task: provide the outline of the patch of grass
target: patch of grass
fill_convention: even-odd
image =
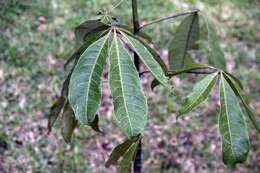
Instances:
[[[15,171],[50,172],[59,170],[62,162],[62,169],[66,172],[110,172],[101,164],[105,161],[100,159],[103,155],[107,156],[111,151],[107,149],[102,149],[96,153],[97,144],[102,147],[109,144],[108,148],[114,146],[122,136],[115,124],[107,123],[113,121],[105,114],[101,116],[101,126],[106,135],[101,137],[87,127],[80,127],[76,132],[73,139],[73,147],[64,144],[60,135],[60,123],[55,124],[53,132],[50,136],[45,136],[46,116],[53,101],[60,92],[60,88],[65,75],[63,67],[64,61],[75,50],[75,41],[73,33],[73,28],[85,20],[98,18],[97,12],[103,8],[111,9],[119,0],[80,0],[76,1],[66,0],[53,0],[48,2],[39,0],[10,0],[0,2],[0,13],[0,91],[3,97],[0,97],[0,141],[7,141],[9,147],[0,158],[4,157],[3,169],[7,172]],[[176,113],[185,97],[194,84],[190,82],[193,78],[181,79],[181,85],[174,83],[176,95],[171,95],[159,86],[155,91],[156,97],[148,91],[148,99],[150,106],[150,124],[146,132],[144,148],[144,158],[152,162],[145,165],[144,171],[152,173],[160,171],[162,162],[167,161],[169,167],[168,172],[181,171],[187,171],[185,165],[193,163],[196,158],[201,166],[213,172],[224,172],[217,167],[223,166],[220,155],[215,156],[209,149],[212,143],[220,143],[215,132],[218,112],[213,112],[211,116],[201,114],[207,110],[206,105],[200,107],[179,121],[175,122]],[[234,74],[246,85],[251,86],[246,88],[256,109],[259,102],[259,84],[258,66],[254,61],[259,54],[256,50],[259,46],[258,30],[260,26],[258,21],[259,11],[257,7],[253,5],[248,9],[253,0],[235,0],[231,1],[203,0],[202,4],[207,7],[207,13],[213,18],[221,37],[222,45],[227,52],[229,62],[235,64]],[[140,1],[139,7],[140,19],[142,24],[148,21],[189,9],[197,5],[197,1],[190,0],[182,1],[159,0]],[[145,28],[144,31],[153,36],[153,40],[161,49],[165,50],[170,40],[174,37],[173,33],[180,19],[175,19],[170,22],[165,22]],[[125,0],[120,6],[113,11],[112,15],[117,16],[123,24],[131,25],[131,1]],[[257,163],[251,162],[255,156],[254,153],[259,153],[259,146],[253,137],[254,151],[250,156],[249,160],[243,168],[250,172],[257,169]],[[237,16],[224,21],[219,12],[219,8],[232,6],[227,9]],[[160,139],[165,140],[165,148],[161,149],[158,145]],[[168,158],[162,157],[159,152],[170,153]],[[205,129],[211,132],[200,134],[199,129]],[[24,146],[19,146],[15,140],[24,141]],[[64,161],[58,160],[60,148]],[[93,166],[87,161],[89,157],[97,165]],[[175,138],[179,140],[177,148],[173,143]],[[200,138],[205,140],[201,143],[196,141]],[[189,144],[188,137],[195,143]],[[240,5],[233,6],[233,2]],[[247,25],[248,21],[254,25]],[[251,136],[256,136],[254,131]],[[23,163],[17,163],[17,159]],[[204,156],[199,156],[202,152]],[[217,146],[219,151],[221,147]]]

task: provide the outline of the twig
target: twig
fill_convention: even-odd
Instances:
[[[196,74],[210,74],[214,73],[218,71],[218,69],[212,68],[201,68],[199,69],[195,69],[187,71],[182,71],[184,70],[178,71],[167,71],[167,74],[165,75],[170,76],[175,76],[183,73]],[[144,72],[140,72],[139,75],[141,76],[147,73],[150,73],[150,71],[142,71]],[[203,70],[205,71],[197,71],[199,70]],[[208,70],[207,72],[206,69]]]
[[[140,28],[138,12],[138,7],[137,0],[132,0],[132,8],[133,26],[133,34],[135,34],[135,35],[139,33]],[[135,156],[134,163],[134,173],[141,173],[142,169],[141,154],[142,156],[142,147],[141,138],[140,140],[137,149],[136,158]],[[134,62],[136,69],[138,72],[139,74],[140,68],[140,62],[139,57],[137,53],[134,53]]]
[[[208,71],[198,71],[194,70],[184,71],[168,71],[168,74],[166,75],[171,76],[175,76],[183,73],[196,74],[210,74],[214,73],[218,71],[218,69],[211,69]]]
[[[136,35],[139,33],[140,27],[138,12],[138,9],[137,0],[132,0],[132,9],[133,25],[133,34]],[[137,70],[139,72],[140,69],[139,64],[140,66],[140,61],[138,56],[135,52],[134,54],[134,63]]]
[[[182,13],[176,14],[169,16],[154,20],[139,27],[139,31],[140,30],[143,28],[153,24],[161,22],[167,20],[179,17],[180,16],[188,15],[191,14],[196,13],[200,11],[201,10],[197,9],[192,11]]]
[[[140,140],[137,147],[136,156],[134,162],[134,173],[141,173],[142,167],[141,159],[142,153],[142,147],[141,138]]]

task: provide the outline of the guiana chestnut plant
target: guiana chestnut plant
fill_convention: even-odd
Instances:
[[[226,71],[225,57],[219,45],[218,37],[214,28],[205,18],[201,17],[198,10],[187,12],[166,17],[141,25],[139,23],[136,0],[132,0],[133,20],[133,26],[127,26],[118,22],[109,12],[105,11],[100,12],[100,19],[86,21],[75,28],[75,35],[80,46],[67,61],[65,65],[68,70],[68,74],[63,84],[60,96],[51,108],[48,124],[49,132],[61,113],[61,132],[65,141],[69,143],[74,129],[79,125],[87,125],[92,127],[95,131],[100,132],[98,124],[99,118],[97,113],[101,102],[103,73],[107,63],[108,65],[108,82],[112,97],[114,110],[114,117],[119,127],[127,137],[125,141],[114,148],[104,166],[108,167],[113,164],[118,165],[117,173],[127,173],[133,169],[135,173],[141,173],[141,145],[142,135],[148,120],[148,109],[147,100],[141,86],[139,66],[142,62],[154,78],[151,84],[151,89],[161,84],[171,93],[174,86],[168,82],[174,76],[186,74],[200,74],[205,76],[194,85],[193,89],[183,101],[183,105],[178,112],[178,116],[184,116],[206,100],[213,88],[219,85],[220,110],[218,121],[219,130],[222,140],[222,155],[224,163],[229,166],[233,167],[238,163],[242,163],[246,161],[249,151],[249,139],[246,118],[250,119],[260,134],[260,130],[254,112],[247,101],[242,84],[235,76]],[[169,47],[168,67],[165,63],[150,45],[153,44],[150,36],[141,29],[163,21],[175,18],[183,15],[183,19],[176,29]],[[192,56],[191,52],[202,48],[208,59],[209,65],[199,63],[197,59]]]

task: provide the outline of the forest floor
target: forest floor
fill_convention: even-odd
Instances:
[[[76,1],[66,0],[52,0],[47,2],[39,0],[12,0],[0,2],[0,159],[0,173],[88,172],[93,173],[113,173],[115,168],[105,168],[104,163],[114,146],[123,141],[125,137],[119,130],[112,115],[112,105],[107,83],[104,83],[104,92],[102,102],[102,106],[99,111],[100,119],[100,126],[104,134],[98,134],[85,125],[76,129],[71,145],[66,144],[62,139],[58,121],[51,134],[47,134],[47,115],[52,104],[59,94],[62,83],[66,74],[63,67],[65,61],[75,48],[75,37],[72,29],[87,19],[98,19],[97,12],[104,8],[110,9],[118,1],[112,0],[80,0]],[[235,168],[228,168],[222,163],[221,142],[217,122],[219,107],[217,87],[206,103],[182,118],[176,120],[177,111],[185,97],[199,77],[195,75],[191,75],[184,78],[173,78],[172,82],[175,87],[175,95],[171,94],[160,86],[152,92],[150,88],[151,76],[147,74],[141,78],[149,105],[149,122],[145,130],[143,140],[143,167],[144,173],[220,173],[224,172],[241,173],[255,173],[260,172],[260,138],[248,120],[251,150],[245,164],[240,164]],[[260,64],[260,17],[259,4],[252,0],[233,0],[229,1],[215,0],[210,1],[180,0],[149,0],[140,2],[140,22],[145,22],[164,16],[197,8],[201,9],[201,14],[206,16],[215,24],[227,62],[227,69],[242,81],[252,106],[259,116],[260,110],[260,75],[259,70]],[[143,31],[152,35],[158,51],[165,60],[167,56],[167,49],[166,49],[181,18],[149,27]],[[112,12],[124,24],[131,24],[131,2],[126,0]]]

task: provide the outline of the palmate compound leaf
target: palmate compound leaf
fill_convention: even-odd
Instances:
[[[109,85],[113,99],[114,108],[114,112],[115,116],[120,128],[124,132],[130,137],[140,134],[143,130],[146,124],[148,111],[147,101],[142,91],[140,82],[139,75],[135,68],[132,56],[128,51],[124,44],[120,38],[118,38],[118,34],[113,33],[112,44],[109,53],[109,60],[110,64],[109,69]]]
[[[195,85],[192,91],[188,96],[184,103],[179,111],[179,113],[180,115],[185,114],[189,112],[194,108],[206,100],[206,99],[209,95],[211,91],[215,85],[218,76],[217,73],[213,73],[213,74],[208,75]]]
[[[121,157],[125,154],[132,144],[136,142],[139,138],[140,140],[140,136],[135,136],[131,138],[116,146],[113,150],[109,157],[110,158],[106,161],[105,165],[107,168],[111,165],[117,164],[117,163],[120,158]]]
[[[220,95],[221,107],[219,117],[219,126],[220,132],[222,139],[222,149],[223,159],[224,163],[232,167],[239,163],[243,163],[247,158],[249,150],[249,141],[246,122],[245,123],[245,118],[241,108],[239,104],[239,101],[231,87],[224,77],[221,72],[220,89]]]
[[[123,37],[133,50],[135,51],[141,60],[152,74],[160,83],[171,91],[172,88],[170,84],[169,83],[168,78],[165,74],[164,70],[161,66],[155,59],[154,57],[144,44],[143,44],[139,41],[133,37],[130,36],[122,32],[120,32],[123,36]]]
[[[107,55],[108,45],[108,37],[110,33],[107,34],[107,35],[101,38],[89,46],[84,52],[81,56],[79,60],[72,73],[69,85],[69,94],[68,98],[77,119],[80,123],[85,124],[90,124],[94,119],[97,111],[100,104],[101,96],[101,80],[103,69]]]
[[[224,71],[223,75],[235,93],[239,98],[240,99],[245,110],[249,118],[253,124],[259,134],[260,134],[260,123],[257,121],[256,116],[254,110],[250,107],[246,101],[245,97],[244,97],[242,89],[241,84],[237,83],[240,81],[229,73],[225,72]]]
[[[173,70],[178,70],[183,69],[186,65],[194,62],[190,56],[189,57],[188,51],[196,47],[196,44],[200,37],[199,24],[199,17],[197,13],[195,13],[191,15],[186,17],[181,23],[178,27],[170,44],[169,51],[169,57],[168,57],[170,69]]]

